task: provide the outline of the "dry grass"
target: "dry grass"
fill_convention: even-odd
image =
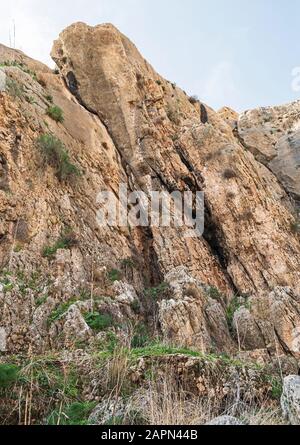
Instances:
[[[225,415],[234,416],[241,420],[242,423],[253,426],[276,425],[285,425],[286,423],[282,417],[280,408],[275,406],[272,408],[267,401],[258,406],[254,403],[238,403],[229,405],[225,408],[221,406],[217,398],[207,398],[197,397],[193,394],[188,393],[181,388],[176,388],[176,383],[171,375],[165,379],[150,381],[148,388],[140,391],[133,401],[131,409],[142,411],[144,417],[149,425],[165,426],[165,425],[180,426],[184,425],[188,426],[205,425],[216,417]]]

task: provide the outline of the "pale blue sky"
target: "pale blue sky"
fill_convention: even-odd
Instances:
[[[201,99],[216,109],[224,105],[228,105],[239,111],[260,106],[279,104],[300,99],[300,94],[292,90],[292,69],[300,65],[300,0],[118,0],[63,0],[59,2],[52,0],[11,0],[1,5],[0,28],[0,42],[9,45],[9,29],[14,18],[16,25],[16,46],[31,56],[50,64],[49,54],[53,41],[63,28],[75,21],[84,21],[92,25],[109,21],[114,24],[133,41],[158,72],[184,89],[190,94],[196,94]]]

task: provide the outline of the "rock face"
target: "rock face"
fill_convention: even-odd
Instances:
[[[207,426],[238,426],[244,425],[240,420],[234,417],[230,416],[222,416],[217,418],[216,418],[207,424]]]
[[[242,340],[242,349],[265,349],[272,354],[278,347],[286,353],[297,354],[300,325],[299,297],[300,289],[300,240],[295,225],[292,197],[297,195],[297,174],[291,157],[297,152],[297,103],[268,112],[278,128],[295,131],[291,141],[270,131],[265,135],[266,111],[249,112],[239,116],[227,107],[217,113],[203,103],[191,99],[175,85],[160,77],[140,54],[134,45],[113,26],[108,24],[92,27],[77,22],[63,31],[53,46],[52,56],[58,67],[58,74],[20,52],[0,45],[0,62],[10,83],[10,91],[0,93],[0,266],[3,270],[2,282],[0,328],[5,330],[5,341],[8,351],[23,350],[29,342],[39,350],[59,344],[58,338],[67,343],[77,333],[80,340],[89,341],[95,336],[85,321],[99,312],[117,319],[121,325],[159,319],[159,330],[165,340],[202,351],[230,351],[237,348],[237,337]],[[98,226],[97,213],[101,207],[98,198],[99,191],[110,191],[117,197],[120,184],[126,184],[130,192],[143,191],[148,202],[151,191],[205,192],[205,229],[202,237],[186,237],[186,227],[170,227]],[[57,173],[57,165],[46,161],[37,139],[49,133],[67,149],[73,168],[80,174],[64,181]],[[232,323],[235,295],[247,296],[252,307],[236,314]],[[63,110],[64,119],[54,119],[50,109],[54,104]],[[167,297],[159,292],[165,281],[171,291]],[[6,273],[21,271],[25,276],[15,279]],[[148,313],[150,297],[156,310]],[[40,277],[32,285],[32,276],[38,271]],[[242,327],[232,336],[241,319]]]
[[[206,288],[198,281],[192,278],[184,267],[180,267],[169,272],[165,279],[170,287],[171,300],[162,300],[159,306],[159,317],[162,330],[165,338],[175,344],[180,344],[186,347],[197,346],[197,348],[203,352],[209,352],[212,344],[218,345],[219,350],[230,350],[230,347],[234,348],[230,335],[228,326],[222,304],[210,297],[209,289]]]
[[[4,92],[6,88],[6,75],[4,71],[0,69],[0,92]]]
[[[251,298],[247,304],[248,307],[242,306],[234,313],[233,326],[241,347],[247,350],[252,350],[267,349],[272,353],[279,352],[283,353],[288,352],[298,357],[300,356],[300,340],[299,336],[300,332],[299,320],[300,306],[300,299],[299,294],[295,294],[290,288],[285,288],[277,287],[268,295],[259,299]]]
[[[296,200],[300,200],[300,155],[299,124],[300,102],[294,102],[294,103],[282,106],[262,108],[245,112],[238,118],[238,134],[244,145],[253,153],[257,160],[268,166],[274,173],[284,187]]]
[[[284,415],[286,419],[288,419],[291,425],[300,425],[300,376],[290,376],[285,378],[284,382],[283,393],[281,401],[282,410]]]

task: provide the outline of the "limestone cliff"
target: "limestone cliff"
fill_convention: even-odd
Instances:
[[[89,26],[77,22],[64,30],[54,44],[52,56],[58,68],[55,72],[15,50],[0,46],[0,69],[6,76],[6,90],[0,93],[0,262],[2,270],[0,290],[0,346],[5,352],[25,351],[29,346],[40,351],[81,342],[103,341],[103,333],[95,332],[89,314],[105,314],[113,319],[117,335],[124,339],[128,334],[128,326],[144,323],[170,343],[203,351],[233,352],[238,350],[288,353],[299,357],[300,309],[300,242],[295,200],[299,196],[298,137],[299,104],[245,113],[241,116],[226,108],[217,113],[208,106],[188,96],[174,84],[162,78],[143,58],[133,44],[112,25]],[[117,195],[120,183],[126,183],[131,191],[199,191],[205,192],[205,233],[201,238],[184,238],[181,228],[136,227],[99,227],[96,218],[98,208],[97,195],[101,190],[111,190]],[[39,142],[46,135],[51,135],[68,156],[68,161],[75,173],[66,180],[56,164],[46,161]],[[52,111],[63,110],[63,118]]]

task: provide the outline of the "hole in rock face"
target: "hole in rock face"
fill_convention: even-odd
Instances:
[[[78,96],[79,95],[78,90],[78,83],[76,78],[73,72],[71,70],[67,75],[68,85],[71,92],[73,94],[76,96]]]

